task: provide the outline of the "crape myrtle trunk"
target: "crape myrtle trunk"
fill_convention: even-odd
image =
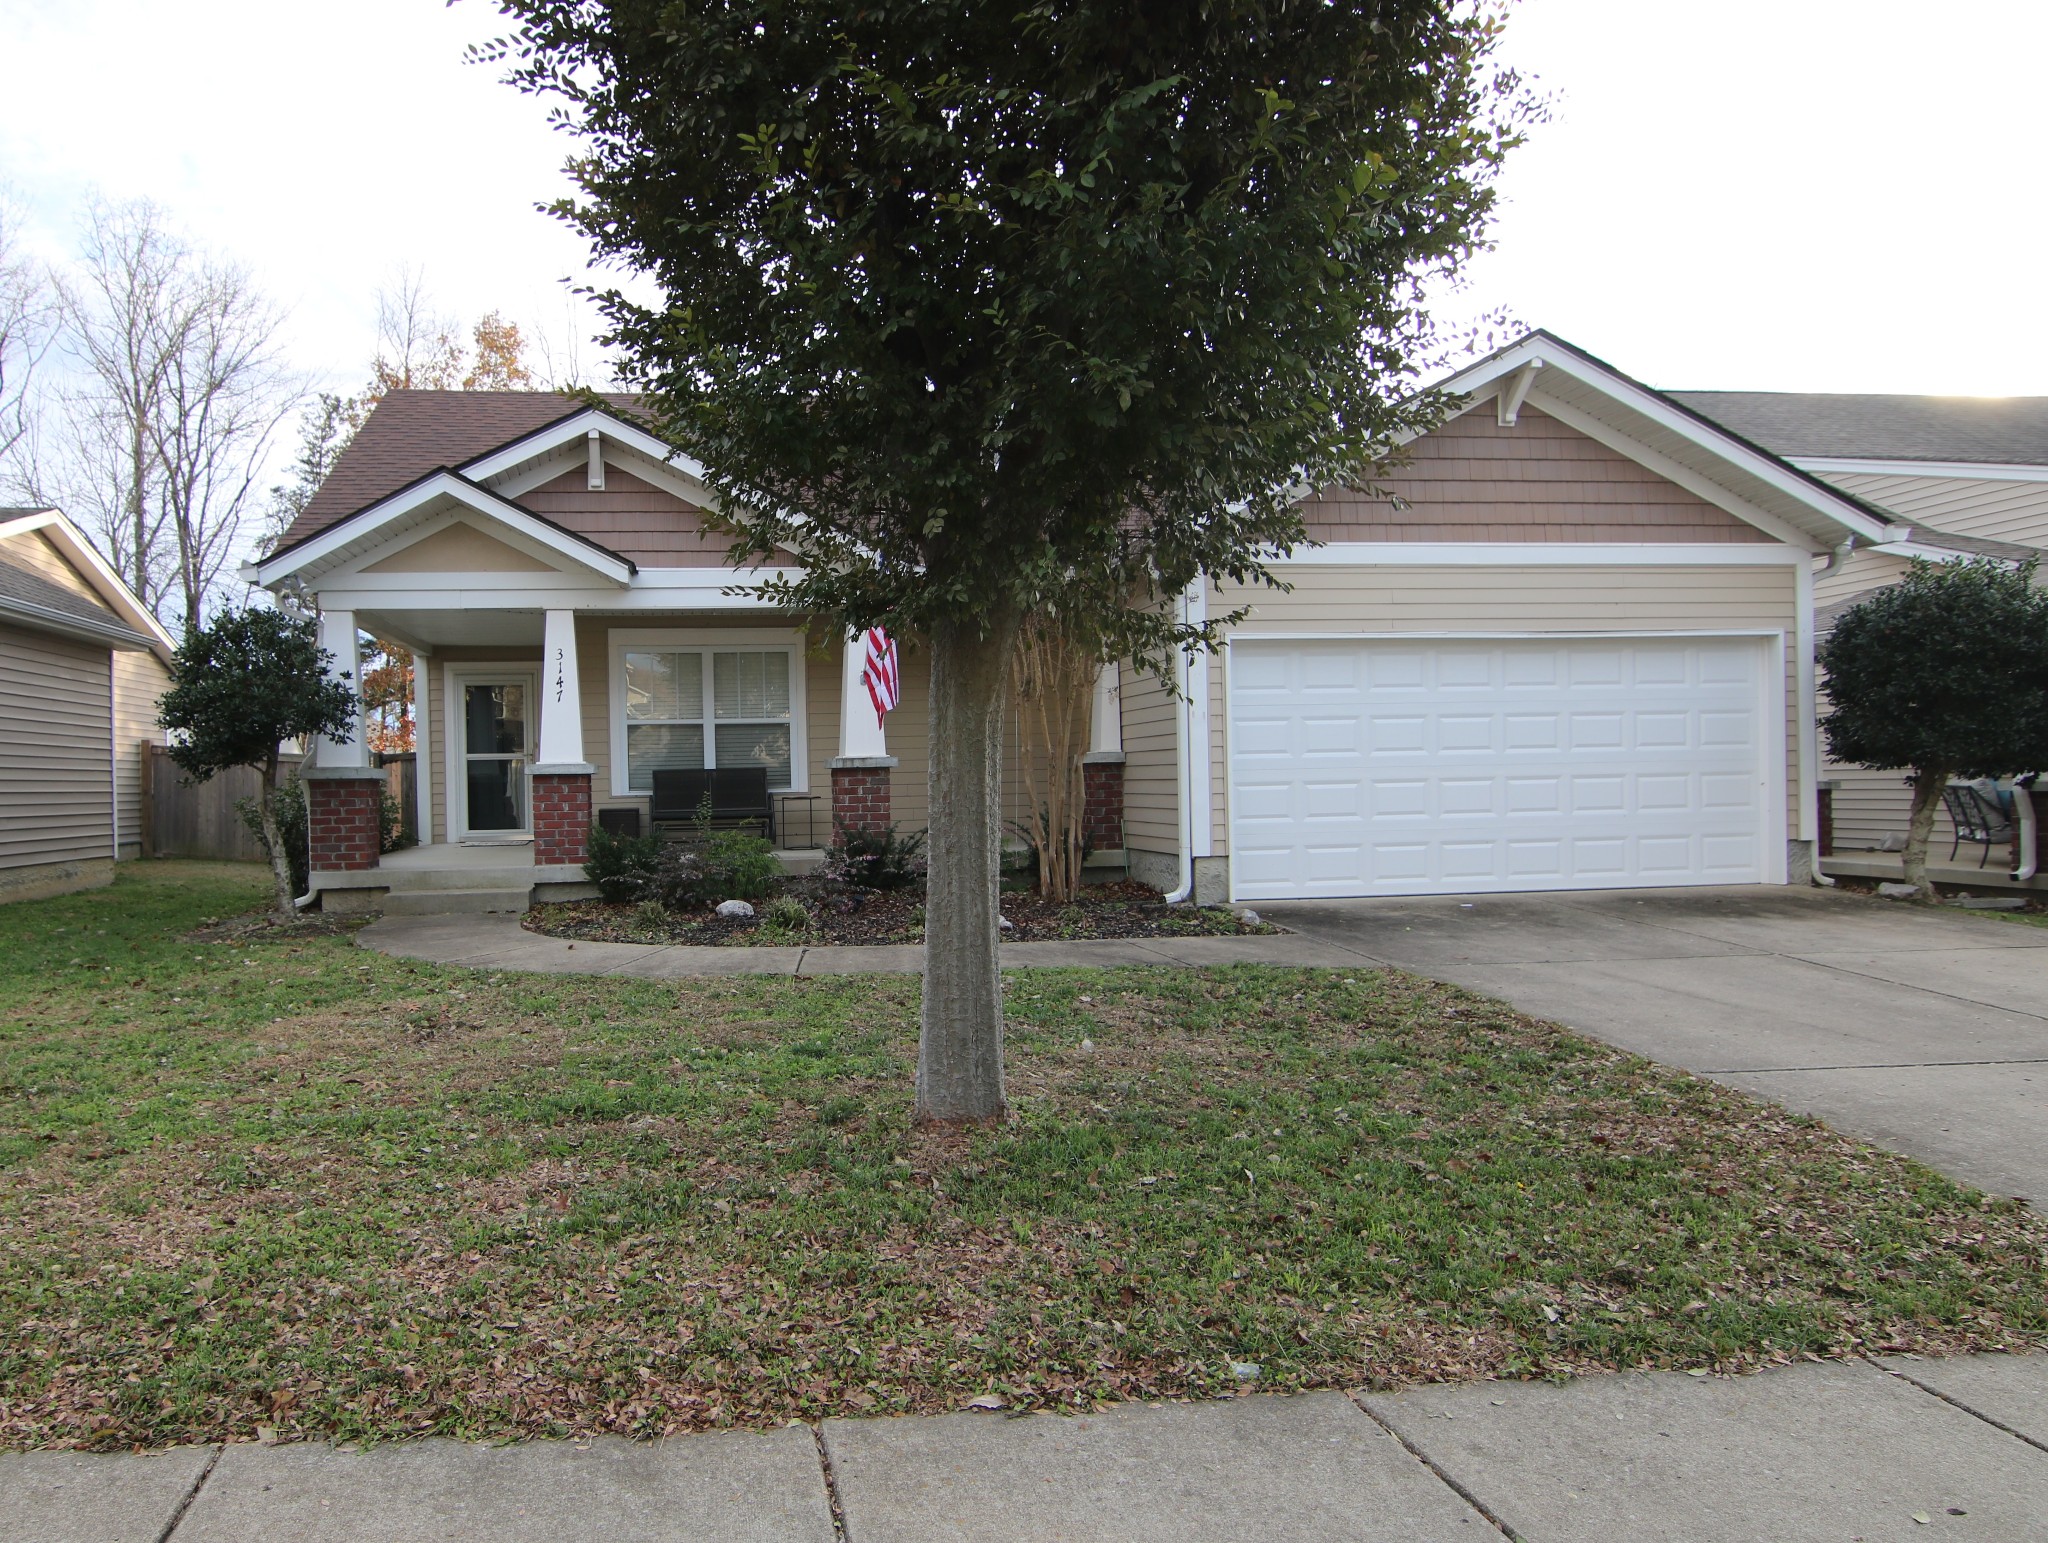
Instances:
[[[280,764],[278,756],[273,753],[263,770],[262,782],[257,799],[259,817],[273,872],[276,911],[280,918],[289,920],[294,914],[290,861],[278,822],[276,805]]]
[[[1003,1075],[1003,1021],[999,959],[1000,796],[1002,723],[1018,618],[1010,613],[938,624],[931,631],[930,827],[926,904],[924,989],[916,1086],[916,1119],[922,1123],[994,1122],[1006,1114]]]
[[[1902,857],[1902,875],[1904,882],[1917,888],[1925,899],[1936,899],[1935,891],[1927,876],[1927,856],[1937,810],[1941,805],[1949,774],[1940,768],[1918,768],[1913,779],[1913,798],[1906,845]]]

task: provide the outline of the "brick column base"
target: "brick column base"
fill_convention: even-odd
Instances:
[[[356,776],[304,778],[309,833],[310,867],[313,871],[362,870],[379,867],[381,802],[387,785],[381,773]]]
[[[1083,834],[1090,851],[1110,851],[1123,849],[1124,785],[1124,765],[1120,760],[1084,763],[1084,801]]]
[[[836,833],[842,830],[885,830],[891,823],[890,765],[859,764],[833,766],[831,770],[833,828]]]
[[[536,865],[574,865],[583,863],[588,855],[588,836],[592,823],[592,778],[588,773],[533,773],[530,789],[534,841],[533,856]]]

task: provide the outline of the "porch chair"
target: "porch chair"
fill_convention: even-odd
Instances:
[[[768,772],[766,767],[737,767],[733,768],[656,770],[652,773],[651,823],[662,835],[680,836],[694,829],[707,796],[710,802],[710,824],[717,828],[742,828],[755,825],[772,842],[775,838],[774,810],[768,789]]]
[[[1951,783],[1944,788],[1944,803],[1957,835],[1952,845],[1950,862],[1954,860],[1961,844],[1968,842],[1983,846],[1979,869],[1987,867],[1989,854],[1995,845],[2009,844],[2014,834],[2012,815],[1995,795],[1987,795],[1977,784]]]

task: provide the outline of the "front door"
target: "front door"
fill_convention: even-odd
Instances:
[[[460,680],[460,792],[464,802],[464,831],[466,835],[517,837],[530,831],[526,773],[532,756],[533,683],[528,675],[466,676]]]

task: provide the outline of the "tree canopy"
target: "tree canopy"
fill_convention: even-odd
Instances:
[[[1447,0],[1338,4],[1259,0],[1144,7],[1125,4],[839,3],[504,0],[522,30],[498,48],[521,87],[560,98],[584,145],[573,168],[585,196],[559,206],[600,255],[653,276],[663,300],[643,306],[617,290],[601,297],[627,364],[674,442],[698,458],[756,553],[796,543],[808,560],[789,601],[904,627],[1026,604],[1081,568],[1171,593],[1202,574],[1249,577],[1259,551],[1300,541],[1299,491],[1356,476],[1431,404],[1402,398],[1425,328],[1419,284],[1473,249],[1522,106],[1511,79],[1488,72],[1492,23]]]
[[[2048,594],[2034,586],[2035,565],[1978,559],[1945,563],[1915,560],[1901,582],[1878,591],[1840,616],[1818,653],[1831,705],[1821,722],[1834,759],[1879,769],[1916,769],[1967,777],[1996,776],[2048,768]]]

